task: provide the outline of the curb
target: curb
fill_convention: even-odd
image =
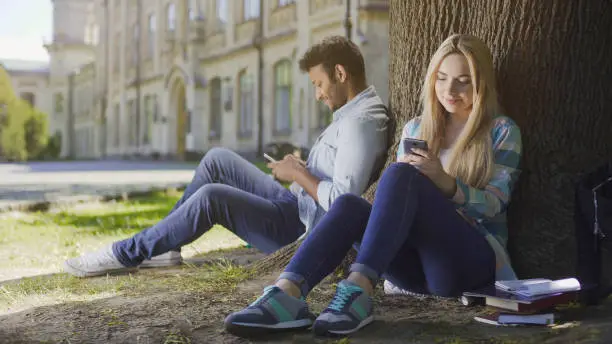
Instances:
[[[150,196],[158,192],[162,192],[166,193],[174,191],[182,190],[188,185],[186,184],[178,184],[153,187],[149,187],[145,189],[119,192],[114,192],[98,195],[83,195],[65,196],[55,200],[0,200],[0,213],[10,212],[14,211],[21,212],[45,212],[57,208],[79,204],[116,201],[127,201],[134,198],[145,197]]]

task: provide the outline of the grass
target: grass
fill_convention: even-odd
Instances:
[[[247,277],[245,270],[225,261],[212,265],[195,268],[191,266],[183,267],[187,271],[181,274],[156,276],[154,280],[142,273],[91,279],[80,279],[64,274],[54,274],[61,271],[64,260],[102,247],[114,241],[126,238],[156,223],[165,216],[180,197],[180,192],[170,193],[157,193],[151,196],[126,202],[103,203],[71,207],[58,211],[43,213],[14,213],[0,214],[0,281],[6,281],[0,285],[0,313],[11,313],[28,307],[61,302],[88,300],[122,294],[137,294],[160,288],[183,291],[199,290],[215,288],[231,288],[239,281]],[[220,226],[216,226],[202,237],[183,248],[182,254],[186,258],[219,249],[239,246],[245,243]]]

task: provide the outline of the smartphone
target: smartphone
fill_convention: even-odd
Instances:
[[[402,139],[402,143],[405,155],[406,154],[411,154],[412,149],[415,148],[426,150],[428,150],[428,146],[426,141],[417,139],[409,138],[404,138],[406,139]]]
[[[264,153],[263,156],[264,154],[264,158],[265,158],[270,162],[278,162],[275,159],[268,155],[269,154]]]

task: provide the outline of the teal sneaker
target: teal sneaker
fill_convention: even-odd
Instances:
[[[374,318],[373,313],[372,300],[361,287],[347,280],[343,280],[338,284],[336,292],[330,304],[316,319],[313,328],[315,334],[320,336],[327,335],[346,335],[357,331],[372,322]]]
[[[264,289],[263,295],[246,308],[238,312],[232,313],[225,319],[224,324],[226,331],[237,336],[244,337],[248,337],[265,334],[293,330],[305,329],[312,326],[315,316],[310,312],[307,304],[303,299],[299,299],[289,295],[276,286],[269,286]]]

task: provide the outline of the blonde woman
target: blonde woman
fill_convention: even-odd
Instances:
[[[443,42],[431,60],[422,90],[422,114],[405,125],[402,138],[422,139],[428,143],[427,149],[413,149],[405,152],[401,144],[396,162],[386,169],[379,182],[373,205],[358,196],[346,195],[339,197],[321,221],[307,237],[275,284],[265,288],[262,296],[247,308],[226,317],[225,326],[230,333],[244,335],[312,326],[316,334],[350,334],[373,321],[372,292],[382,276],[398,287],[418,293],[442,296],[458,296],[464,291],[493,283],[497,279],[515,279],[505,248],[507,233],[505,214],[511,193],[519,174],[521,147],[520,130],[512,120],[499,114],[492,57],[486,45],[476,37],[465,35],[453,35]],[[329,306],[315,320],[304,300],[310,290],[337,267],[355,242],[359,252],[347,279],[340,282]]]

